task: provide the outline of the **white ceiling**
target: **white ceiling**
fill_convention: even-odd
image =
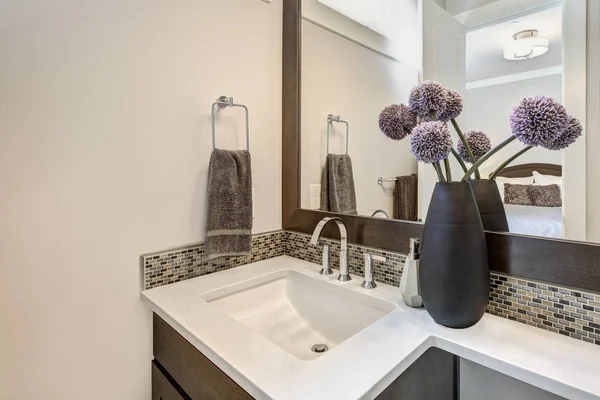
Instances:
[[[510,21],[488,26],[483,28],[468,32],[466,40],[466,81],[470,82],[546,68],[562,65],[562,6],[558,6],[516,18]],[[537,29],[540,36],[550,39],[549,52],[539,57],[530,60],[510,61],[503,59],[503,48],[511,40],[514,33],[530,29]]]

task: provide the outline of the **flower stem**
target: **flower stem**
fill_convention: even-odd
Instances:
[[[453,147],[452,150],[451,148],[452,153],[458,162],[465,173],[467,172],[467,168],[466,165],[458,153]]]
[[[445,167],[447,180],[448,182],[452,182],[452,177],[451,168],[449,160],[449,158],[448,157],[444,159],[444,163]]]
[[[475,170],[476,170],[486,161],[493,155],[503,148],[516,139],[516,137],[512,135],[506,139],[479,159],[476,163],[473,164],[463,177],[461,181],[464,182],[468,181]]]
[[[506,167],[516,159],[526,152],[533,148],[533,146],[527,146],[504,162],[490,175],[489,179],[491,180],[495,179],[498,174]]]
[[[473,152],[468,143],[464,134],[458,125],[455,119],[451,119],[451,122],[459,137],[462,143],[466,150],[470,160],[472,164],[475,164],[476,160]],[[474,171],[476,179],[481,179],[480,173],[477,167]]]
[[[439,182],[444,183],[442,182],[446,182],[446,181],[442,172],[441,166],[440,166],[439,162],[436,162],[432,164],[436,171],[438,176]]]

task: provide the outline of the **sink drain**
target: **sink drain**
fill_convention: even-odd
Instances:
[[[311,347],[311,351],[315,353],[323,353],[327,351],[328,350],[328,346],[324,344],[316,344]]]

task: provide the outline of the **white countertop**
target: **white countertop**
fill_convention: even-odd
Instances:
[[[374,297],[398,304],[398,308],[317,359],[309,361],[298,359],[201,299],[202,293],[280,270],[292,270],[314,276],[321,266],[285,256],[283,256],[141,292],[142,298],[149,308],[164,320],[251,395],[258,399],[338,399],[342,400],[375,398],[430,347],[436,347],[571,400],[584,399],[600,399],[600,346],[594,345],[487,314],[473,327],[461,330],[449,329],[436,324],[423,309],[411,309],[403,304],[397,288],[381,284],[376,289],[366,290],[360,287],[363,278],[358,277],[347,283],[331,282]]]

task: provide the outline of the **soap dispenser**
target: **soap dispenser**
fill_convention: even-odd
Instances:
[[[418,308],[423,306],[422,298],[421,298],[419,290],[418,274],[419,262],[419,254],[420,240],[417,238],[411,238],[410,240],[409,247],[410,251],[406,260],[400,282],[400,290],[402,298],[407,305],[414,308]]]

